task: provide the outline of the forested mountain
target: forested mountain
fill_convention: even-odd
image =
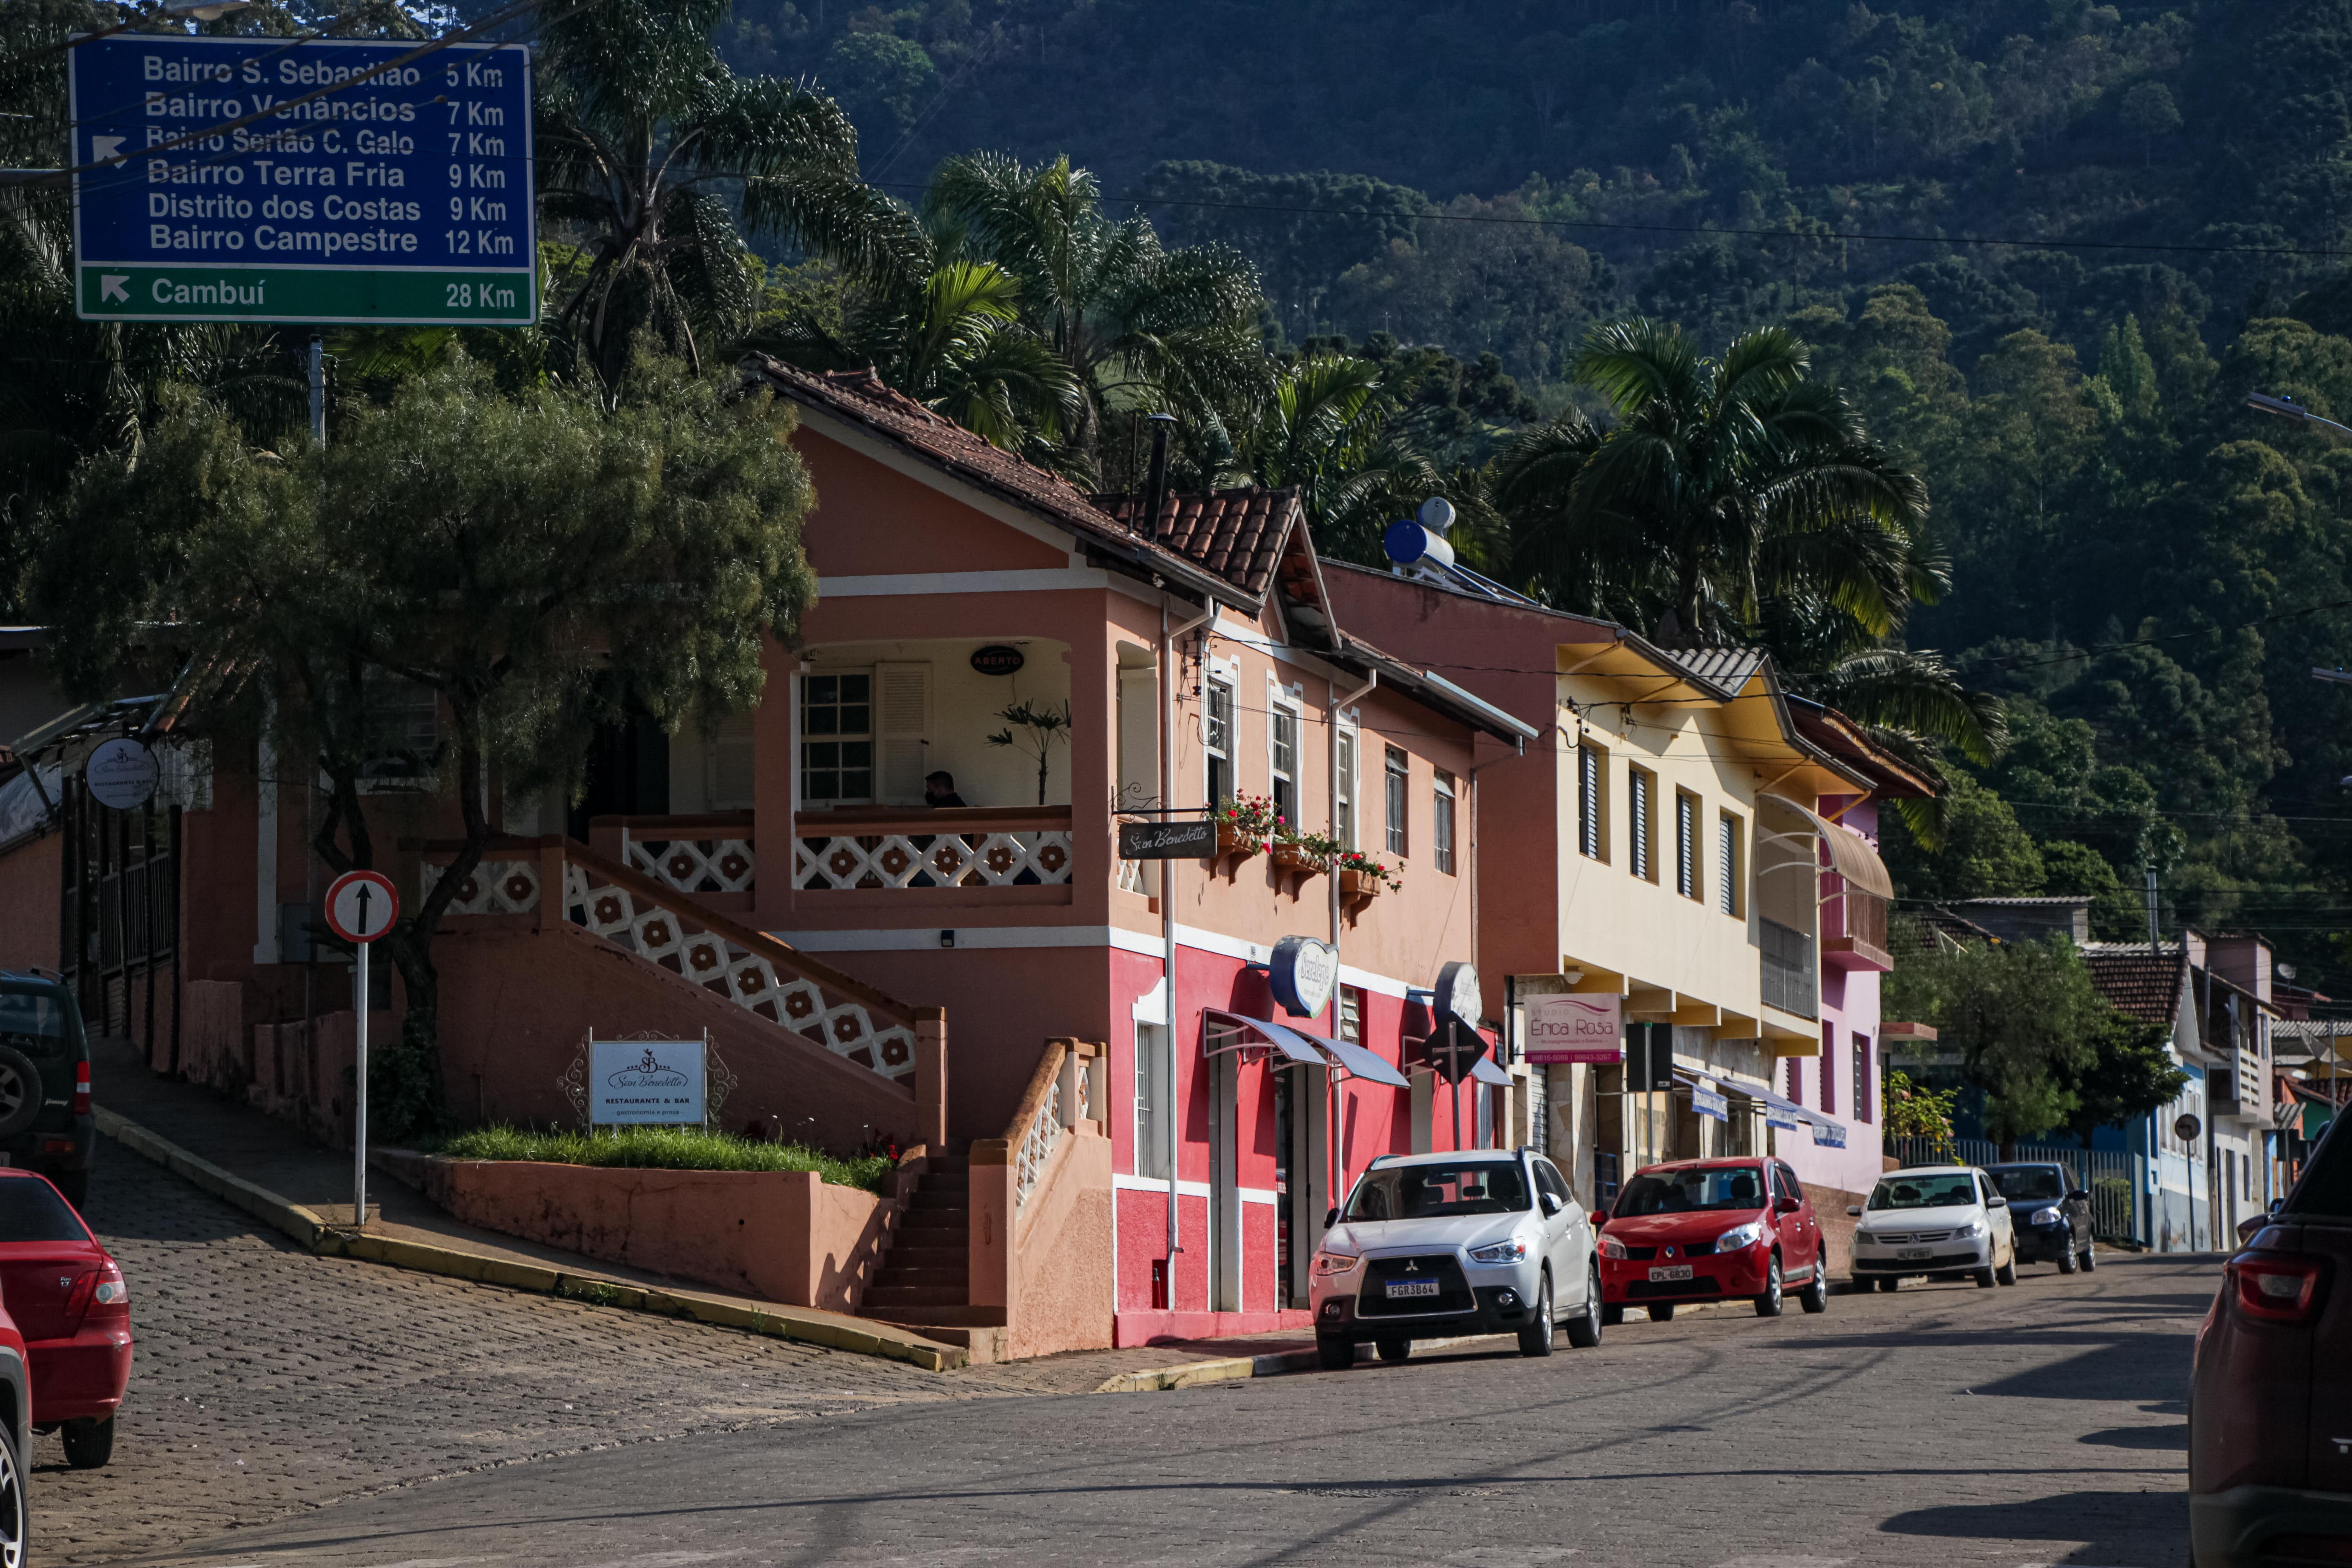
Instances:
[[[2285,393],[2352,420],[2352,2],[2092,4],[2087,0],[925,0],[894,8],[827,0],[740,0],[722,44],[739,68],[812,75],[859,123],[865,174],[912,199],[940,158],[979,148],[1082,163],[1177,243],[1224,242],[1250,258],[1265,285],[1270,342],[1382,334],[1490,361],[1543,409],[1598,405],[1566,370],[1591,325],[1637,312],[1678,322],[1716,348],[1747,326],[1785,322],[1928,484],[1933,531],[1954,564],[1951,591],[1905,630],[2011,702],[2011,743],[2000,762],[1962,774],[1940,852],[1892,844],[1910,894],[2095,892],[2103,933],[2137,932],[2143,865],[2161,869],[2167,919],[2262,926],[2315,982],[2352,993],[2352,971],[2328,945],[2352,885],[2345,774],[2352,773],[2352,693],[2312,680],[2308,667],[2352,661],[2352,443],[2247,411],[2246,390]]]

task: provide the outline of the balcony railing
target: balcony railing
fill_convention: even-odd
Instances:
[[[752,813],[747,811],[689,816],[604,816],[590,820],[591,847],[680,891],[698,894],[751,893],[757,884]]]
[[[851,808],[800,816],[795,822],[793,886],[803,891],[925,889],[973,889],[1067,884],[1072,876],[1073,834],[1068,806],[1005,809],[963,808],[939,809]]]
[[[1807,933],[1759,917],[1761,999],[1764,1005],[1794,1016],[1810,1018],[1818,1017],[1818,980],[1815,967],[1812,938]]]
[[[1846,882],[1841,877],[1823,875],[1824,893],[1821,906],[1822,931],[1822,963],[1830,968],[1886,972],[1894,966],[1887,944],[1887,900]]]

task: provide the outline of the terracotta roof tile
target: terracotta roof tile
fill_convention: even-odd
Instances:
[[[1259,600],[1267,593],[1297,506],[1296,489],[1270,490],[1253,487],[1169,496],[1153,535],[1159,542]],[[1124,525],[1133,529],[1143,506],[1132,492],[1095,497],[1095,503]]]
[[[2088,952],[2084,956],[2096,988],[2119,1011],[2142,1022],[2165,1025],[2172,1024],[2180,996],[2184,953],[2177,948],[2170,952],[2121,951]]]

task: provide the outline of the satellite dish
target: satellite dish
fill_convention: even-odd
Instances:
[[[1453,505],[1444,498],[1434,496],[1425,500],[1417,511],[1416,518],[1421,526],[1442,537],[1449,531],[1456,518],[1456,511]]]
[[[1401,566],[1425,563],[1441,567],[1450,567],[1454,562],[1454,553],[1448,541],[1413,520],[1402,519],[1391,523],[1383,534],[1383,548],[1390,559]]]

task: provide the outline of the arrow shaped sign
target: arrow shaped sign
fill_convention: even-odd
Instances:
[[[129,303],[129,295],[123,286],[128,280],[128,275],[100,274],[100,301],[117,300]]]
[[[119,160],[121,148],[125,138],[119,135],[98,135],[92,137],[90,143],[94,161]]]

